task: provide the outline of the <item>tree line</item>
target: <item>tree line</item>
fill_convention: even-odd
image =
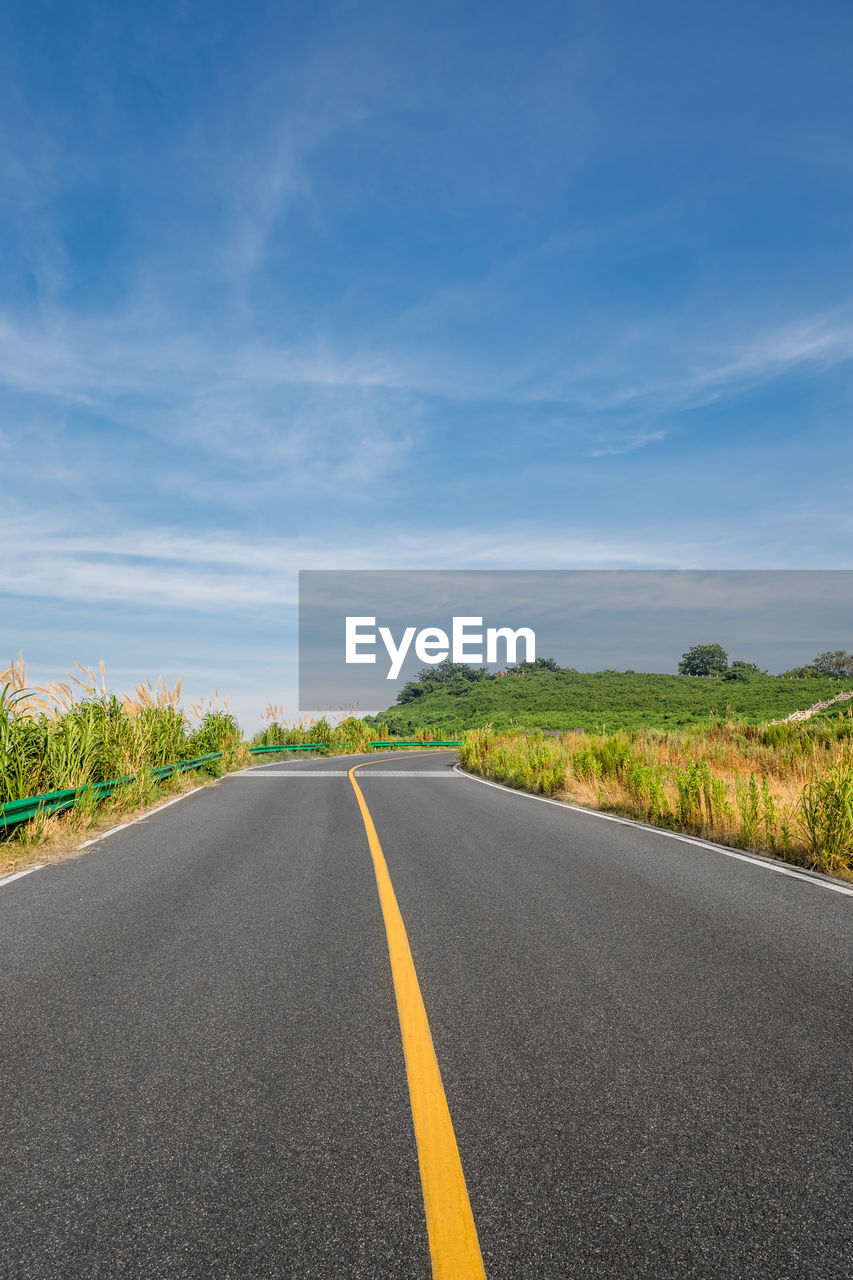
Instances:
[[[732,679],[747,679],[755,675],[769,674],[760,670],[756,664],[737,660],[729,664],[728,654],[721,644],[710,644],[694,645],[683,654],[678,666],[678,673],[693,676]],[[809,664],[779,673],[783,677],[795,678],[824,677],[844,679],[853,677],[853,653],[840,649],[822,652]]]
[[[524,675],[538,671],[575,672],[576,668],[562,668],[553,658],[543,657],[531,662],[523,662],[503,671],[491,673],[485,668],[454,662],[449,659],[423,669],[398,692],[396,700],[398,704],[410,703],[438,689],[444,688],[452,693],[461,694],[472,684],[482,681]],[[694,645],[683,654],[678,666],[678,674],[729,680],[747,680],[769,674],[755,664],[740,660],[729,661],[728,653],[719,643]],[[853,678],[853,653],[840,649],[821,653],[809,664],[780,673],[781,677],[796,678],[825,677],[844,679]]]

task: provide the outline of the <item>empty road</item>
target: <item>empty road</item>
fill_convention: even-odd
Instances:
[[[2,1088],[0,1278],[254,1278],[469,1278],[478,1268],[492,1280],[705,1277],[848,1280],[853,1273],[853,998],[853,895],[655,832],[506,792],[455,773],[453,752],[385,756],[357,757],[288,761],[229,776],[94,845],[81,856],[0,885],[0,1053]],[[442,1253],[468,1212],[473,1231],[457,1266]],[[431,1142],[447,1180],[434,1195],[427,1189]]]

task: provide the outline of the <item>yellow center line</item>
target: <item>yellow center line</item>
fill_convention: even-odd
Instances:
[[[410,1100],[418,1154],[431,1259],[433,1280],[485,1280],[484,1266],[453,1127],[407,935],[376,829],[354,772],[364,765],[353,766],[348,773],[358,802],[369,843],[386,931],[407,1073]]]

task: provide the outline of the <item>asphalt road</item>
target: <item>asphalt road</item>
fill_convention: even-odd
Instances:
[[[850,1280],[853,1275],[853,998],[853,897],[645,830],[506,793],[454,774],[449,753],[375,758],[357,775],[378,833],[411,945],[489,1280],[686,1277]],[[430,1253],[387,942],[365,831],[346,768],[355,761],[333,758],[272,765],[203,790],[94,846],[82,856],[0,886],[0,1049],[2,1089],[0,1277],[75,1278],[430,1277]]]

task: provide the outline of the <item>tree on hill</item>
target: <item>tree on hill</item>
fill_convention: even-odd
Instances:
[[[723,674],[723,679],[730,681],[735,680],[744,681],[763,674],[757,665],[743,661],[735,660]]]
[[[441,687],[458,686],[482,680],[487,676],[486,668],[469,666],[468,664],[454,663],[448,658],[435,665],[423,668],[414,679],[406,684],[397,695],[397,703],[404,704],[413,701]]]
[[[538,670],[548,670],[557,672],[561,669],[555,659],[548,657],[540,657],[531,662],[520,662],[510,669],[515,672],[530,672]]]
[[[706,644],[704,645],[695,645],[683,654],[678,666],[678,673],[694,676],[720,676],[728,669],[728,654],[720,644]]]
[[[842,649],[832,651],[826,651],[818,655],[813,661],[812,666],[819,675],[823,675],[840,678],[853,678],[853,654]]]

